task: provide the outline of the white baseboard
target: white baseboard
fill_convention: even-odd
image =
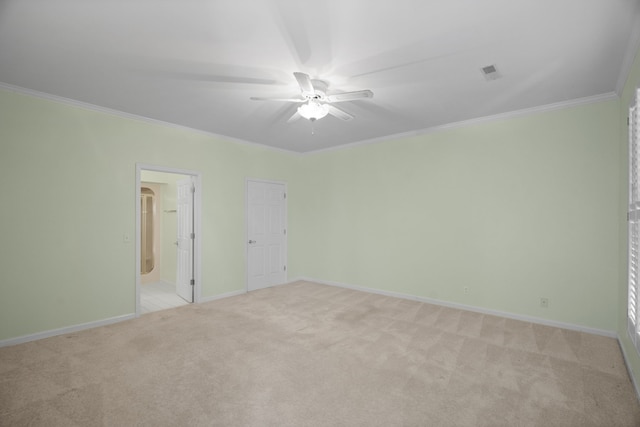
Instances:
[[[207,297],[201,297],[197,303],[204,303],[217,300],[235,296],[241,295],[246,293],[246,290],[242,289],[243,290],[239,290],[225,293]]]
[[[475,312],[485,314],[492,315],[544,325],[609,337],[618,339],[618,335],[616,331],[610,331],[578,325],[518,314],[451,302],[408,294],[365,287],[337,282],[308,278],[299,278],[296,280],[301,280],[349,289],[404,299],[414,300],[431,304]]]
[[[136,317],[134,313],[133,314],[129,314],[91,322],[71,326],[57,329],[50,330],[8,339],[0,340],[0,347],[5,347],[24,343],[41,339],[80,331],[97,327],[104,326],[124,321],[133,319]]]
[[[98,327],[133,319],[137,318],[135,313],[96,321],[40,332],[36,333],[3,340],[0,340],[0,348],[24,343],[37,340],[84,330]],[[239,295],[246,293],[245,289],[209,297],[201,298],[198,303],[206,302],[229,297]]]
[[[454,308],[519,320],[550,326],[579,331],[619,339],[617,332],[599,329],[534,317],[505,312],[467,305],[402,293],[382,290],[337,282],[304,277],[299,277],[289,280],[285,285],[301,281],[306,281],[360,291],[393,297],[412,300]],[[56,329],[4,340],[0,340],[0,347],[8,346],[78,331],[107,325],[136,318],[134,313],[107,319]],[[242,289],[213,296],[200,298],[199,303],[203,303],[245,294],[246,290]]]
[[[618,342],[627,370],[629,376],[633,385],[638,401],[640,401],[640,389],[632,370],[626,353],[625,348],[621,341],[620,337],[618,335]]]

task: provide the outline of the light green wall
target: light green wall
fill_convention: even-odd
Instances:
[[[302,156],[233,143],[188,130],[137,121],[0,90],[0,191],[8,207],[0,211],[4,242],[0,255],[0,340],[133,313],[135,290],[135,247],[121,238],[135,233],[135,162],[202,171],[203,201],[203,295],[207,297],[245,288],[244,189],[246,177],[287,181],[289,194],[289,278],[307,277],[375,288],[613,331],[618,327],[622,296],[620,253],[620,167],[622,156],[619,141],[620,101],[609,101],[386,142]],[[549,309],[539,308],[539,297],[550,299]]]
[[[202,295],[206,297],[241,289],[245,286],[244,203],[245,177],[293,181],[296,156],[255,146],[236,144],[192,131],[138,121],[0,90],[0,193],[4,201],[0,216],[3,243],[0,250],[0,340],[133,313],[135,309],[135,243],[123,243],[123,234],[135,235],[135,162],[202,172],[203,205],[202,210]]]
[[[640,86],[640,56],[636,55],[635,61],[625,86],[619,102],[620,113],[618,123],[618,138],[620,150],[619,163],[619,231],[619,269],[618,334],[631,372],[636,382],[640,381],[640,358],[629,338],[627,332],[627,290],[628,246],[626,214],[628,207],[628,164],[629,160],[628,153],[628,129],[627,125],[628,109],[632,102],[635,88]]]
[[[611,331],[616,330],[618,306],[618,146],[616,140],[618,121],[618,102],[609,101],[370,145],[304,156],[306,202],[302,217],[307,256],[294,272],[312,278],[386,290]],[[540,308],[540,297],[549,298],[549,309]],[[464,287],[471,288],[467,296],[463,291]]]

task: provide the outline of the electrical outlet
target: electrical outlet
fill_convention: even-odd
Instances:
[[[549,299],[544,297],[540,298],[540,307],[545,309],[548,308],[549,304]]]
[[[469,294],[470,292],[470,290],[468,286],[466,286],[463,288],[464,294]]]

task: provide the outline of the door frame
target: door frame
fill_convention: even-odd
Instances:
[[[248,196],[249,190],[249,182],[253,182],[284,185],[284,191],[286,196],[284,200],[284,224],[287,231],[284,237],[284,255],[283,253],[284,262],[287,267],[285,271],[285,284],[288,280],[288,238],[289,234],[288,219],[288,189],[287,182],[281,181],[269,180],[245,177],[245,206],[244,213],[245,219],[244,234],[245,256],[245,292],[249,292],[249,247],[248,243],[249,235],[249,200]]]
[[[198,171],[153,165],[144,163],[136,163],[135,192],[135,210],[136,214],[135,225],[135,284],[135,314],[138,318],[141,314],[140,300],[141,280],[140,267],[141,259],[140,252],[141,244],[140,240],[141,232],[141,209],[140,205],[141,183],[141,170],[192,176],[195,188],[194,208],[194,216],[195,240],[193,257],[194,263],[194,276],[195,280],[194,291],[194,303],[200,302],[201,298],[201,290],[202,274],[201,276],[202,220],[201,210],[202,208],[202,184],[201,173]]]

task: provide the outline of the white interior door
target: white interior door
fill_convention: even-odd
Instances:
[[[193,257],[195,236],[194,229],[194,220],[193,211],[195,188],[191,177],[177,181],[177,184],[177,261],[176,293],[182,298],[189,302],[194,302],[194,284],[195,286]]]
[[[260,181],[247,181],[247,241],[248,291],[254,290],[286,282],[286,198],[285,185],[280,183],[272,183]]]

